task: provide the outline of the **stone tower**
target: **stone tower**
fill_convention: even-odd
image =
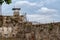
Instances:
[[[14,16],[19,16],[19,14],[20,8],[15,8],[11,9],[14,10]]]
[[[24,20],[24,15],[20,15],[20,12],[18,12],[22,9],[20,8],[15,8],[11,9],[15,12],[13,12],[13,17],[16,21],[21,22],[25,21]]]
[[[20,14],[19,16],[19,14],[20,8],[14,8],[11,10],[15,11],[13,13],[13,19],[16,21],[20,20],[19,19]]]

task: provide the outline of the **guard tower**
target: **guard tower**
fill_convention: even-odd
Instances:
[[[19,21],[20,17],[19,12],[20,14],[19,10],[20,12],[21,8],[15,8],[11,9],[15,12],[13,12],[13,18],[15,21]]]
[[[21,8],[14,8],[11,10],[14,10],[14,16],[19,16],[19,10],[20,12]]]

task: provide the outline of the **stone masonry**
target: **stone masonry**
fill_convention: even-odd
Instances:
[[[25,16],[23,15],[19,15],[19,12],[20,8],[13,8],[14,12],[13,16],[0,16],[0,38],[15,38],[12,40],[60,40],[60,22],[56,23],[52,23],[44,24],[34,24],[31,22],[25,21]],[[15,39],[16,38],[18,39]]]

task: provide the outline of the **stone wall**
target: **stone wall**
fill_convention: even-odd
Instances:
[[[7,28],[11,27],[13,31],[12,31],[11,35],[9,32],[10,36],[13,36],[9,39],[14,39],[15,40],[15,38],[21,40],[60,40],[60,23],[55,23],[43,24],[35,24],[35,25],[30,22],[25,22],[21,21],[20,23],[19,19],[15,20],[14,17],[6,17],[9,19],[6,20],[4,16],[3,25],[2,24],[3,29],[5,25],[6,29]],[[5,21],[7,21],[7,25],[6,22]],[[0,29],[0,31],[1,31],[1,30]],[[1,37],[0,36],[0,38],[1,38]],[[8,36],[8,38],[9,38],[9,37]]]
[[[21,28],[20,26],[20,31],[16,34],[16,38],[21,38],[21,40],[60,40],[60,23],[55,23],[45,24],[33,25],[29,24],[31,25],[26,25],[27,23],[26,24],[22,24]]]
[[[4,29],[8,29],[8,30],[6,30],[7,31],[6,33],[8,32],[9,35],[9,37],[6,37],[12,40],[12,39],[15,40],[15,38],[20,40],[60,40],[60,23],[49,23],[49,24],[35,24],[36,25],[32,24],[32,22],[26,22],[26,21],[23,21],[24,16],[17,16],[16,18],[15,16],[3,16],[3,17],[0,17],[1,20],[0,21],[1,24],[0,24],[1,26],[0,26],[0,35],[1,35],[2,32],[2,36],[4,36],[4,32],[6,31]],[[10,28],[12,29],[12,31],[9,29]],[[1,36],[0,36],[1,39]],[[4,40],[3,38],[2,39]],[[23,17],[21,18],[21,17]],[[5,38],[5,39],[7,39]],[[10,30],[10,31],[9,31]],[[11,32],[10,31],[11,31]]]

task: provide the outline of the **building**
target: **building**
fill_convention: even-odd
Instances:
[[[14,8],[12,9],[14,12],[13,16],[0,16],[0,38],[15,38],[13,39],[15,40],[60,40],[60,22],[56,23],[52,23],[44,24],[34,24],[31,22],[26,21],[25,17],[26,19],[25,15],[19,15],[19,10],[22,10],[19,8]],[[14,39],[16,38],[18,38],[18,39]],[[4,40],[5,40],[6,39],[4,39]]]

